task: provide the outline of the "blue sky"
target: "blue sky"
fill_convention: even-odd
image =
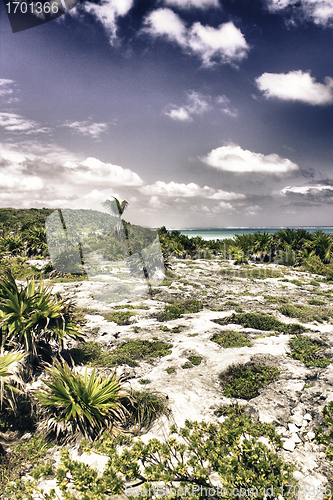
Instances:
[[[332,225],[333,189],[332,159],[333,99],[333,6],[331,0],[100,0],[95,3],[85,1],[54,21],[12,34],[4,3],[0,8],[0,207],[63,207],[82,198],[104,201],[105,191],[130,202],[124,217],[131,222],[154,227],[204,227],[298,225]]]

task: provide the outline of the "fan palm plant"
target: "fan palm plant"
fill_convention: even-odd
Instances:
[[[43,341],[49,344],[52,340],[56,341],[63,349],[64,339],[68,336],[75,338],[82,336],[74,325],[70,320],[69,315],[70,306],[69,302],[52,295],[50,289],[44,286],[42,280],[37,287],[33,279],[26,286],[18,285],[10,272],[7,272],[7,275],[0,280],[0,328],[2,340],[2,345],[15,344],[19,344],[29,353],[33,355],[37,355],[37,349],[39,341]]]
[[[66,441],[77,440],[83,436],[90,440],[94,440],[105,430],[113,432],[120,430],[125,421],[126,410],[119,399],[130,397],[124,390],[120,382],[115,375],[102,379],[95,375],[95,368],[88,379],[87,367],[83,377],[71,370],[66,363],[58,363],[47,369],[49,380],[45,381],[46,389],[39,391],[36,395],[44,407],[44,415],[38,428],[46,433],[55,432],[56,436]]]
[[[3,355],[1,351],[0,360],[0,409],[2,409],[4,399],[14,412],[16,406],[15,393],[21,393],[20,387],[21,389],[24,385],[19,373],[21,365],[20,364],[23,359],[26,355],[16,352]]]

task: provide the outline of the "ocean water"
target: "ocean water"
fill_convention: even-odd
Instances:
[[[199,236],[206,240],[212,240],[221,239],[232,238],[236,235],[240,235],[253,233],[257,232],[273,234],[281,229],[285,229],[287,227],[255,227],[233,228],[208,228],[186,229],[177,229],[180,233],[185,235],[189,237],[189,238]],[[300,229],[304,229],[310,233],[313,233],[319,230],[327,234],[333,234],[333,226],[288,226],[290,228],[295,230]]]

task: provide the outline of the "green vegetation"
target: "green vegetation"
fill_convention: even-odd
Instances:
[[[320,358],[315,354],[319,351],[328,347],[329,346],[318,341],[303,335],[297,335],[289,342],[292,353],[291,356],[295,359],[302,361],[306,366],[311,367],[320,367],[324,368],[328,366],[332,361],[324,358]]]
[[[276,453],[282,448],[282,441],[272,425],[253,422],[250,416],[231,410],[224,422],[218,424],[186,421],[183,428],[171,427],[169,436],[164,442],[152,438],[148,443],[138,440],[126,443],[125,449],[118,447],[119,440],[105,433],[100,440],[84,448],[102,453],[110,458],[108,466],[102,474],[98,474],[96,470],[71,459],[68,450],[64,451],[56,473],[57,480],[62,494],[67,495],[69,487],[76,497],[105,500],[110,496],[123,494],[125,490],[125,481],[135,485],[132,490],[127,489],[126,494],[130,496],[139,495],[150,499],[158,485],[163,484],[166,491],[181,489],[193,492],[190,498],[194,500],[208,500],[216,489],[216,478],[221,486],[215,496],[224,496],[232,490],[239,492],[235,498],[250,498],[254,496],[260,500],[264,500],[268,484],[279,492],[284,485],[284,499],[292,499],[294,488],[297,483],[293,477],[295,467],[282,461]]]
[[[225,372],[221,373],[219,377],[223,388],[223,393],[226,397],[233,398],[239,398],[249,400],[259,395],[259,389],[275,381],[280,372],[277,367],[269,367],[265,365],[253,365],[231,364]]]
[[[141,385],[147,385],[151,383],[151,380],[149,379],[140,379],[139,382]]]
[[[289,301],[290,300],[286,297],[273,296],[269,295],[264,295],[264,299],[271,303],[288,303]]]
[[[202,360],[202,358],[201,357],[192,355],[193,356],[189,356],[189,358],[188,358],[191,363],[196,366],[200,364]]]
[[[130,318],[136,315],[136,313],[133,313],[129,311],[104,312],[103,310],[102,314],[107,321],[110,322],[114,322],[118,325],[127,325],[131,324]]]
[[[95,368],[88,377],[87,367],[83,377],[73,371],[64,363],[56,363],[54,367],[47,368],[48,379],[44,381],[44,388],[35,394],[42,405],[40,422],[37,428],[47,436],[54,435],[58,438],[66,441],[79,439],[83,437],[94,440],[105,430],[120,429],[124,424],[125,418],[124,409],[120,399],[128,397],[115,375],[102,379],[95,375]]]
[[[68,337],[77,338],[82,336],[71,320],[71,303],[51,294],[51,290],[43,285],[42,280],[37,288],[33,280],[25,285],[18,285],[10,272],[0,280],[0,327],[1,345],[7,347],[17,347],[22,348],[28,353],[34,356],[41,352],[40,347],[42,345],[51,352],[50,342],[55,341],[63,348],[64,339]]]
[[[222,325],[232,323],[241,325],[245,328],[249,328],[261,330],[266,331],[274,331],[282,333],[288,333],[292,334],[301,333],[308,330],[301,325],[297,324],[286,324],[278,320],[274,317],[270,315],[261,314],[253,313],[242,313],[238,314],[234,314],[226,318],[218,319],[212,321]]]
[[[279,310],[282,314],[288,317],[297,318],[304,322],[311,322],[315,321],[319,322],[328,321],[333,317],[333,310],[329,308],[325,308],[320,306],[314,306],[310,307],[305,305],[299,304],[287,304],[280,307]]]
[[[316,430],[316,438],[319,443],[323,444],[327,447],[325,451],[326,456],[329,460],[333,461],[333,448],[332,444],[333,438],[333,402],[331,401],[323,408],[322,413],[324,415],[326,430],[324,431],[322,426],[319,426]]]
[[[89,366],[100,367],[114,367],[118,365],[125,364],[132,367],[138,366],[138,361],[151,361],[157,358],[171,354],[172,344],[158,341],[138,340],[132,340],[126,342],[112,351],[103,351],[99,343],[91,341],[83,343],[80,348],[71,349],[71,354],[75,362],[85,364]]]
[[[315,299],[310,299],[309,301],[308,299],[308,304],[311,305],[319,306],[326,305],[327,303],[321,300]]]
[[[171,367],[168,367],[166,368],[166,372],[169,374],[175,373],[176,372],[175,368],[170,366]]]
[[[156,314],[156,318],[160,321],[168,321],[180,318],[183,314],[196,313],[202,310],[203,307],[200,301],[193,299],[180,299],[178,300],[174,300],[169,304],[166,305],[163,312]]]
[[[148,432],[156,420],[156,419],[165,414],[168,415],[168,398],[162,394],[156,391],[152,391],[145,389],[147,390],[133,391],[130,394],[130,398],[121,399],[121,402],[127,412],[126,427],[133,434],[142,434]]]
[[[237,308],[238,304],[239,303],[232,301],[228,301],[223,305],[228,306],[236,306]]]
[[[147,306],[141,305],[143,306],[135,306],[130,304],[127,304],[123,305],[113,306],[113,309],[117,310],[118,309],[134,309],[145,310],[149,310],[149,307]]]
[[[162,325],[159,327],[161,331],[173,333],[179,333],[181,332],[183,327],[180,326],[178,327],[169,328],[164,325]]]
[[[46,454],[48,449],[52,447],[52,444],[47,442],[39,436],[35,436],[27,441],[13,447],[11,452],[2,457],[0,455],[0,490],[3,494],[10,487],[9,482],[19,480],[24,470],[30,471],[34,466],[39,464]],[[7,496],[8,500],[11,500],[18,497]],[[10,495],[10,489],[7,494]]]
[[[219,345],[224,348],[232,348],[248,346],[249,347],[253,345],[251,341],[247,337],[247,336],[242,333],[237,331],[231,330],[216,334],[210,339]]]

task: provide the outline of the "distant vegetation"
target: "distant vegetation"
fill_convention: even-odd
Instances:
[[[169,257],[174,256],[181,258],[202,258],[209,259],[216,257],[225,260],[232,260],[239,264],[249,262],[274,262],[278,264],[297,266],[307,271],[324,275],[329,279],[333,279],[333,263],[331,263],[333,248],[333,235],[327,235],[321,231],[310,233],[303,229],[282,229],[273,234],[258,231],[251,234],[237,235],[231,239],[205,241],[199,236],[190,238],[177,231],[169,231],[162,226],[158,231],[165,264],[168,265]],[[130,238],[132,253],[139,251],[152,243],[155,237],[155,233],[146,228],[130,224],[122,219],[123,231],[119,233],[119,222],[109,215],[89,210],[79,210],[75,215],[75,220],[71,223],[79,233],[84,227],[82,249],[83,253],[98,252],[110,261],[125,257],[128,251],[125,235]],[[22,209],[2,208],[0,212],[0,272],[11,257],[32,258],[49,256],[45,228],[45,222],[48,216],[55,211],[51,209]],[[82,274],[82,268],[73,256],[73,274]],[[104,220],[98,235],[94,229],[97,215]],[[109,238],[110,232],[115,229],[117,225],[117,238]],[[63,236],[55,234],[54,239],[64,238]],[[78,244],[73,236],[71,244]],[[61,254],[57,265],[61,267]],[[63,211],[66,218],[72,216]],[[17,261],[13,261],[13,266],[17,265]],[[82,218],[78,217],[77,213],[82,214]],[[54,215],[54,222],[59,219]]]

